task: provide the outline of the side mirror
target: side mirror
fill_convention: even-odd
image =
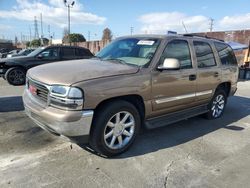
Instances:
[[[37,57],[38,59],[42,59],[43,57],[43,55],[42,54],[38,54]]]
[[[178,59],[172,58],[166,58],[163,63],[163,64],[158,66],[158,70],[179,70],[180,68],[180,61]]]

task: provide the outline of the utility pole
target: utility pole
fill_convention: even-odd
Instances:
[[[40,17],[41,31],[41,46],[45,45],[43,43],[43,24],[42,17],[42,13],[40,13]]]
[[[133,35],[134,27],[130,27],[130,29],[131,37]]]
[[[92,32],[88,31],[88,41],[90,41],[90,37],[91,33]]]
[[[214,19],[212,18],[210,18],[209,21],[211,22],[209,24],[210,28],[209,26],[209,31],[212,32],[213,30],[214,23]]]
[[[31,27],[29,25],[29,40],[31,41],[32,40]]]
[[[34,26],[35,30],[34,34],[34,38],[37,39],[39,38],[38,27],[38,25],[37,20],[35,15],[34,20]]]
[[[65,5],[68,9],[68,36],[70,33],[70,8],[74,8],[73,7],[75,3],[75,1],[72,1],[71,3],[66,0],[64,0],[64,3]]]

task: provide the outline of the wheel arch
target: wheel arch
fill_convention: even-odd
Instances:
[[[127,95],[114,97],[106,99],[98,104],[95,109],[95,113],[98,113],[102,107],[103,107],[109,104],[110,103],[121,100],[128,102],[135,106],[138,111],[141,119],[143,123],[143,121],[145,117],[145,106],[143,98],[139,95],[135,94],[131,95]]]
[[[221,89],[223,89],[225,92],[228,98],[229,94],[230,96],[231,86],[231,82],[227,81],[229,82],[223,82],[218,85],[216,89],[216,90]]]

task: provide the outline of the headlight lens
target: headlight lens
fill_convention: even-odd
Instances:
[[[50,93],[49,103],[50,105],[61,109],[70,110],[81,110],[83,107],[83,93],[81,89],[74,87],[63,86],[57,85],[53,85],[55,86],[51,86]]]

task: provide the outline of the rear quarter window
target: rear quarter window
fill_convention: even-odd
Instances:
[[[93,56],[88,50],[80,48],[76,48],[75,51],[76,49],[76,56],[79,57]]]
[[[237,65],[237,61],[234,53],[232,49],[228,45],[223,43],[216,42],[214,43],[220,59],[222,65]]]

